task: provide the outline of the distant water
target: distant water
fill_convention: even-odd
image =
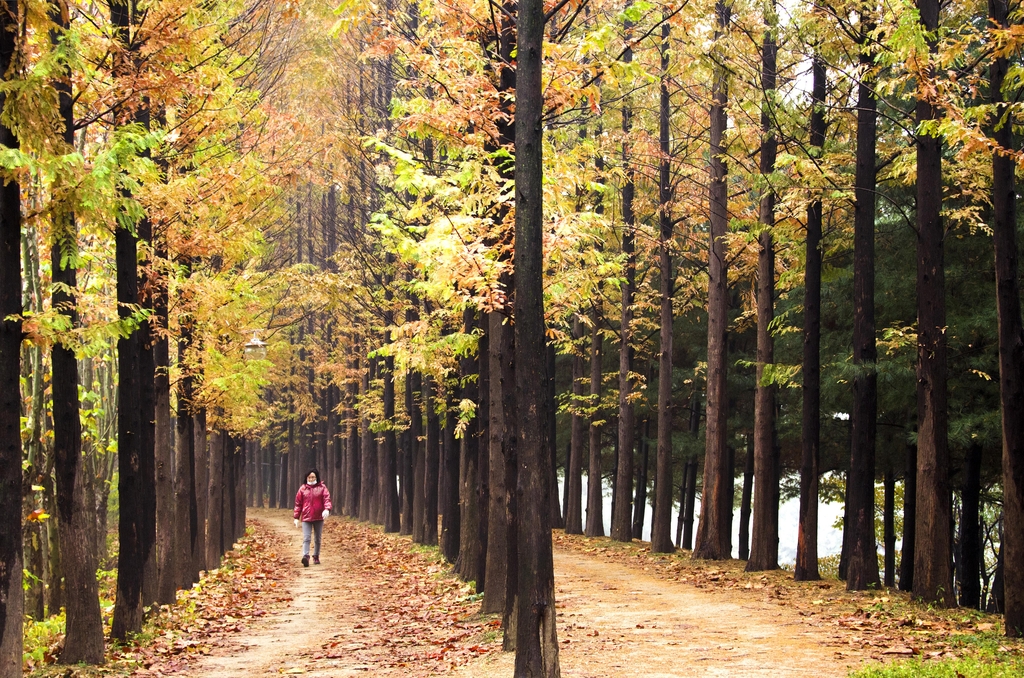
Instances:
[[[784,565],[795,565],[799,516],[799,498],[794,498],[781,503],[779,514],[779,564]],[[818,531],[818,550],[819,558],[840,553],[842,545],[842,532],[832,526],[843,516],[843,505],[839,503],[830,503],[820,502],[819,506]],[[603,515],[605,534],[610,534],[611,512],[611,487],[606,485],[603,489],[604,502]],[[649,495],[644,517],[643,540],[650,541],[652,514]],[[739,509],[737,508],[733,517],[733,557],[738,557],[739,527]],[[673,502],[671,529],[673,543],[675,538],[679,509],[678,503]],[[584,474],[582,489],[584,520],[586,525],[586,503],[588,479]],[[696,535],[699,522],[700,508],[699,496],[695,505],[693,534]],[[564,495],[563,478],[559,477],[559,498],[560,504]],[[740,495],[743,485],[737,484],[736,495]]]

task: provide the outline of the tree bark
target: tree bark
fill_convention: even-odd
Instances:
[[[476,567],[479,556],[478,523],[480,517],[478,509],[479,471],[479,410],[463,429],[460,445],[459,483],[459,500],[460,532],[459,551],[455,567],[455,573],[465,581],[476,581]],[[478,382],[473,378],[479,375],[478,356],[465,356],[460,361],[460,377],[463,384],[461,398],[479,405],[480,397]],[[462,316],[466,334],[473,334],[478,326],[475,309],[467,309]]]
[[[953,585],[949,472],[947,392],[946,387],[946,329],[943,225],[940,214],[942,201],[941,138],[920,132],[917,136],[917,231],[918,366],[917,373],[918,417],[918,502],[914,594],[926,601],[952,607],[955,603]],[[919,124],[937,119],[940,113],[933,106],[928,84],[920,83],[915,116]],[[938,28],[939,0],[918,0],[917,4],[923,27],[933,35]],[[929,48],[935,50],[934,41]]]
[[[633,369],[632,330],[636,269],[635,240],[636,236],[635,215],[633,208],[635,190],[634,171],[631,165],[629,135],[632,128],[632,109],[628,99],[622,107],[622,128],[623,136],[622,151],[625,179],[622,191],[622,217],[623,227],[621,239],[624,262],[624,280],[620,286],[621,300],[619,363],[618,430],[618,451],[613,496],[611,538],[617,541],[632,541],[632,503],[633,459],[635,439],[634,408],[631,397],[633,385],[630,375]],[[627,19],[623,22],[627,42],[623,52],[622,61],[626,64],[632,63],[631,31],[633,23]]]
[[[193,441],[191,462],[194,478],[194,495],[196,510],[196,531],[192,546],[192,566],[191,577],[198,582],[200,571],[207,569],[207,542],[209,510],[209,492],[210,456],[206,423],[207,414],[205,408],[200,408],[193,416]]]
[[[486,614],[502,612],[505,608],[507,588],[508,530],[507,490],[505,476],[505,450],[507,446],[514,446],[516,432],[507,426],[505,402],[514,403],[514,378],[513,331],[511,323],[505,322],[505,313],[496,311],[488,314],[489,330],[490,407],[489,442],[489,504],[487,513],[488,527],[488,539],[484,595],[481,612]]]
[[[916,513],[917,495],[916,484],[917,450],[916,445],[908,445],[904,481],[904,499],[903,538],[901,552],[899,587],[901,591],[913,591],[916,532]]]
[[[363,370],[360,385],[361,406],[359,410],[360,439],[361,451],[361,490],[358,516],[361,521],[368,522],[373,520],[375,513],[374,509],[377,492],[377,455],[374,446],[374,437],[370,430],[369,416],[365,409],[366,399],[369,393],[370,381],[370,374],[373,369],[374,360]]]
[[[863,590],[880,585],[874,528],[874,496],[877,396],[874,290],[875,264],[874,245],[877,102],[868,76],[864,75],[858,86],[854,232],[854,305],[853,362],[856,370],[853,382],[853,405],[851,415],[851,446],[850,469],[847,480],[847,522],[844,539],[848,546],[845,572],[848,590]],[[860,64],[865,73],[873,66],[873,59],[868,49],[868,37],[874,26],[874,19],[864,14],[861,18]]]
[[[440,421],[436,410],[437,389],[433,377],[427,374],[424,378],[424,406],[426,410],[425,470],[423,491],[424,499],[424,544],[433,546],[438,544],[438,489],[440,450]]]
[[[518,458],[518,608],[515,674],[526,678],[556,678],[560,675],[558,655],[551,534],[549,461],[553,452],[544,433],[545,395],[543,389],[544,376],[545,330],[543,299],[543,200],[542,177],[543,134],[542,119],[544,104],[541,76],[543,55],[544,7],[542,0],[521,0],[518,14],[515,128],[515,326],[515,385],[519,431],[517,450]]]
[[[591,314],[590,387],[590,404],[593,409],[588,430],[589,436],[589,450],[586,537],[601,537],[605,535],[603,521],[603,487],[601,449],[601,430],[603,425],[599,409],[602,381],[602,339],[598,326],[599,317],[598,308],[594,305]]]
[[[221,526],[225,519],[223,507],[224,449],[226,445],[226,435],[223,431],[215,430],[209,448],[209,471],[207,487],[208,498],[207,505],[207,526],[206,559],[205,565],[208,570],[219,568],[221,551]]]
[[[655,479],[655,503],[652,520],[651,552],[668,553],[674,551],[671,536],[672,482],[673,477],[672,458],[672,429],[673,313],[672,302],[674,283],[671,243],[673,235],[673,224],[670,206],[672,195],[670,171],[670,99],[668,87],[670,25],[663,15],[660,50],[661,64],[659,115],[659,147],[662,155],[659,164],[659,256],[660,278],[660,338],[657,428],[657,449]]]
[[[729,536],[726,527],[732,508],[723,502],[733,478],[725,476],[724,467],[726,459],[728,402],[726,379],[727,374],[728,278],[728,263],[724,237],[728,229],[728,195],[723,140],[727,119],[725,109],[728,99],[728,71],[725,66],[723,49],[717,46],[713,49],[717,57],[713,75],[710,121],[710,184],[709,188],[710,224],[708,325],[707,412],[705,458],[700,520],[693,557],[709,559],[729,559]],[[716,16],[715,37],[716,43],[730,30],[731,6],[724,0],[716,0],[715,10]]]
[[[93,522],[93,508],[86,500],[81,434],[78,365],[73,346],[54,343],[51,354],[52,374],[53,449],[56,486],[57,523],[66,588],[66,624],[64,649],[59,659],[62,664],[101,664],[104,658],[104,641],[96,575],[96,556],[90,534]],[[79,321],[76,304],[77,270],[74,261],[78,254],[77,227],[73,211],[67,206],[59,206],[54,212],[51,236],[51,273],[53,282],[67,288],[54,287],[51,306],[65,316],[70,327],[78,327]],[[62,64],[52,84],[57,93],[63,140],[68,150],[74,149],[74,125],[71,74],[67,64]],[[61,45],[71,27],[68,5],[63,1],[51,6],[50,15],[55,27],[50,34],[52,44]],[[2,40],[6,38],[0,38],[0,67],[6,72]],[[4,308],[0,308],[0,319],[10,312]],[[1,660],[0,673],[8,675]],[[0,31],[6,32],[5,22],[0,22]],[[0,343],[0,353],[8,347]]]
[[[21,517],[22,513],[22,447],[20,426],[21,396],[20,386],[22,325],[20,318],[23,312],[20,253],[21,247],[21,197],[19,183],[6,176],[0,190],[0,515]],[[22,665],[24,594],[22,586],[22,524],[20,519],[0,521],[0,676],[22,676]],[[19,0],[4,0],[0,18],[0,78],[6,80],[16,48],[18,31]],[[18,149],[18,139],[10,128],[0,123],[0,144],[8,148]],[[0,108],[4,103],[7,95],[0,92]]]
[[[446,391],[446,415],[442,453],[443,457],[442,466],[443,479],[440,506],[442,514],[441,537],[441,551],[448,562],[454,564],[458,558],[461,539],[460,530],[461,525],[459,499],[459,475],[460,452],[454,436],[455,426],[454,398],[449,385]]]
[[[745,451],[743,484],[741,497],[738,556],[740,560],[750,560],[750,527],[751,503],[754,478],[754,454],[749,443]]]
[[[821,250],[822,226],[822,201],[815,198],[808,207],[806,224],[803,360],[802,364],[803,384],[800,495],[800,511],[794,579],[798,581],[819,581],[817,532],[818,522],[820,439],[820,336],[822,255]],[[826,132],[825,103],[827,76],[824,60],[816,54],[812,60],[812,109],[810,119],[810,143],[820,156]]]
[[[1018,274],[1016,231],[1017,224],[1014,161],[1010,154],[1015,147],[1011,119],[1003,119],[1009,115],[1001,92],[1008,68],[1007,58],[993,59],[990,74],[990,97],[999,114],[994,123],[993,137],[1000,148],[993,154],[993,234],[996,275],[1002,424],[1002,459],[1004,506],[1003,534],[1001,550],[1003,565],[1005,600],[1004,626],[1007,636],[1018,637],[1024,635],[1024,419],[1019,415],[1024,409],[1024,326],[1021,319]],[[1006,0],[989,0],[989,12],[996,25],[1008,27],[1009,4]]]
[[[572,354],[572,407],[570,437],[570,448],[565,477],[567,496],[565,508],[565,533],[570,534],[583,534],[582,505],[582,468],[583,440],[585,433],[585,420],[576,410],[583,405],[584,392],[583,394],[584,362],[582,348],[579,344],[584,335],[583,325],[578,316],[574,316],[572,328],[573,345]]]

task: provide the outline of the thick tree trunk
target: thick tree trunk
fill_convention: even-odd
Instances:
[[[441,552],[449,563],[455,563],[458,558],[461,538],[460,532],[459,479],[460,450],[454,435],[456,413],[454,409],[454,400],[450,385],[446,392],[446,416],[442,452],[442,471],[440,507],[442,513],[441,536]]]
[[[361,471],[361,487],[358,517],[360,521],[369,522],[373,520],[377,485],[377,456],[374,444],[375,440],[370,430],[369,415],[362,406],[359,411]],[[369,392],[370,382],[370,373],[373,368],[373,360],[370,365],[362,371],[360,386],[360,402],[364,403]]]
[[[413,396],[412,373],[407,370],[404,375],[404,407],[406,415],[410,418],[410,427],[403,431],[399,457],[400,467],[400,535],[412,535],[414,531],[414,503],[415,495],[413,478],[414,472],[414,446],[411,422],[412,420]]]
[[[844,544],[847,555],[844,572],[849,590],[863,590],[880,585],[874,528],[874,496],[877,394],[874,289],[875,257],[874,253],[876,128],[877,108],[872,83],[865,79],[858,85],[854,233],[854,305],[853,360],[856,370],[853,382],[853,405],[851,415],[851,453],[846,496],[847,523],[844,530]],[[866,45],[868,37],[874,26],[873,19],[866,15],[861,17],[861,41],[860,62],[866,73],[874,63]]]
[[[574,409],[571,417],[570,444],[565,482],[567,496],[565,504],[566,523],[564,531],[568,534],[583,534],[582,503],[582,466],[583,442],[586,424],[584,417],[577,413],[575,409],[583,406],[584,390],[584,359],[580,342],[584,336],[584,327],[578,316],[574,316],[572,330],[573,341],[572,364],[572,404]]]
[[[750,560],[750,529],[751,503],[754,478],[754,454],[749,443],[745,451],[743,482],[740,509],[739,541],[738,554],[739,560]]]
[[[215,430],[209,444],[209,474],[207,480],[207,518],[206,569],[216,569],[220,565],[221,545],[221,525],[224,520],[223,506],[224,450],[226,443],[226,435],[223,431]]]
[[[21,202],[20,187],[17,181],[7,180],[0,188],[0,515],[22,516],[22,449],[20,425],[21,402],[20,379],[20,347],[22,336],[22,284],[20,254],[21,244]],[[24,594],[22,586],[22,524],[20,519],[0,521],[0,676],[22,676],[22,665]],[[0,13],[0,77],[5,79],[15,53],[18,31],[19,0],[4,0]],[[10,149],[18,149],[18,140],[9,128],[0,123],[0,144]],[[0,92],[0,107],[5,102],[6,94]]]
[[[659,144],[661,155],[659,166],[659,256],[660,278],[660,337],[657,427],[657,449],[655,479],[655,503],[652,521],[651,550],[657,553],[671,553],[674,549],[671,538],[671,520],[673,476],[672,461],[672,423],[673,317],[672,300],[674,288],[673,265],[671,249],[673,226],[670,204],[672,197],[670,170],[670,100],[668,84],[670,24],[663,16],[660,51],[661,67],[659,117]]]
[[[622,216],[623,228],[621,241],[624,258],[624,280],[620,286],[621,300],[619,363],[618,430],[618,448],[613,495],[611,538],[618,541],[632,541],[632,504],[633,458],[635,441],[634,408],[632,400],[633,381],[630,376],[633,369],[632,326],[636,271],[635,241],[636,235],[635,216],[633,208],[635,189],[633,178],[634,171],[630,163],[630,148],[629,135],[632,128],[632,110],[628,101],[622,107],[622,125],[623,139],[622,150],[625,180],[622,190]],[[633,54],[628,37],[631,33],[632,22],[626,19],[624,28],[627,35],[627,45],[623,51],[622,61],[627,64],[631,63]]]
[[[425,471],[423,492],[424,496],[424,544],[431,545],[438,545],[438,490],[440,451],[440,423],[437,411],[437,389],[433,377],[426,375],[424,379],[424,404],[426,411]]]
[[[82,442],[80,415],[78,364],[73,348],[55,342],[51,353],[52,375],[53,450],[56,485],[56,513],[66,593],[66,625],[64,649],[60,656],[61,664],[101,664],[104,656],[103,627],[98,596],[96,556],[90,536],[93,508],[86,500],[84,469],[81,462]],[[78,327],[78,315],[76,306],[77,270],[73,262],[78,251],[76,217],[68,207],[54,211],[51,239],[51,273],[53,282],[67,288],[54,287],[51,306],[65,315],[71,327]],[[71,75],[66,65],[52,83],[57,93],[63,140],[68,150],[74,148],[74,126]],[[66,3],[61,2],[51,8],[50,15],[56,27],[49,36],[55,45],[61,44],[71,25]],[[6,316],[8,310],[0,308],[0,317]],[[7,347],[0,344],[0,352]]]
[[[883,582],[885,587],[892,588],[895,583],[895,515],[895,475],[891,469],[887,469],[883,479],[883,523],[884,555],[884,575]]]
[[[822,255],[820,247],[822,232],[822,201],[816,198],[808,207],[806,225],[804,315],[802,377],[802,451],[800,485],[800,511],[794,579],[798,581],[811,581],[820,579],[818,567],[818,502],[820,442],[820,335]],[[810,119],[810,144],[820,151],[823,147],[826,129],[825,118],[826,72],[824,60],[816,55],[812,61],[812,109]]]
[[[482,331],[478,345],[478,365],[477,394],[478,400],[477,417],[479,424],[479,430],[477,436],[478,467],[477,516],[477,557],[475,569],[476,592],[483,593],[486,585],[486,564],[488,545],[489,482],[490,398],[490,379],[489,322],[484,314],[479,321]]]
[[[952,518],[950,501],[946,374],[946,330],[943,226],[940,214],[942,201],[941,142],[940,137],[919,133],[917,137],[917,223],[918,237],[917,260],[918,340],[917,394],[918,398],[918,502],[914,594],[929,602],[950,606],[955,604],[952,565]],[[933,107],[929,84],[919,83],[916,117],[919,124],[937,119],[940,113]],[[932,34],[938,29],[939,0],[917,0],[923,27]]]
[[[421,406],[423,387],[423,379],[421,373],[417,371],[411,374],[413,396],[410,412],[410,433],[412,460],[413,508],[413,517],[412,534],[414,542],[421,544],[425,543],[425,499],[424,492],[425,470],[424,444],[421,439],[423,435],[423,418]]]
[[[602,338],[598,329],[599,313],[595,305],[591,313],[590,388],[590,404],[594,409],[588,429],[589,438],[588,445],[589,449],[586,536],[591,537],[605,536],[603,521],[603,487],[601,445],[602,416],[597,407],[600,401],[602,381]]]
[[[993,236],[996,274],[1002,423],[1002,455],[1004,515],[1001,553],[1004,565],[1005,613],[1004,627],[1008,636],[1024,636],[1024,419],[1019,415],[1024,409],[1024,326],[1021,319],[1018,274],[1016,231],[1017,224],[1014,161],[1010,154],[1015,147],[1011,119],[1007,119],[1002,90],[1008,67],[1007,58],[994,59],[991,69],[990,97],[999,115],[995,118],[993,136],[1000,149],[993,154]],[[1005,0],[989,0],[989,16],[1000,26],[1008,26],[1009,3]]]
[[[958,577],[960,585],[958,604],[962,607],[979,609],[981,600],[981,582],[980,578],[983,562],[983,545],[980,521],[980,508],[982,449],[980,445],[972,445],[967,449],[962,497],[962,510],[960,524],[960,547],[961,553]]]
[[[352,378],[348,380],[347,388],[349,407],[348,437],[345,469],[345,513],[350,517],[359,517],[360,511],[362,484],[360,418],[357,408],[359,382]],[[358,355],[352,357],[350,365],[354,373],[358,373],[360,367]]]
[[[490,408],[489,439],[489,504],[487,513],[488,527],[488,544],[486,556],[486,569],[482,613],[503,613],[506,604],[508,552],[508,522],[507,491],[505,475],[505,447],[514,447],[516,431],[507,425],[506,403],[514,406],[514,378],[513,329],[511,323],[505,321],[504,313],[495,311],[488,315],[489,329]]]
[[[916,445],[908,445],[906,465],[904,479],[904,497],[903,536],[901,555],[899,587],[902,591],[913,591],[916,532],[916,515],[917,495],[916,484],[917,450]]]
[[[167,287],[166,276],[162,273],[153,272],[151,283],[154,287],[154,313],[150,320],[154,342],[153,353],[155,367],[154,382],[154,447],[156,543],[154,548],[157,574],[156,591],[156,603],[173,605],[178,584],[175,566],[176,542],[175,523],[174,466],[171,443],[170,394],[169,370],[170,366],[169,343],[166,332],[168,316]],[[157,246],[156,259],[167,259],[166,245],[161,243]]]
[[[778,524],[779,464],[775,433],[776,385],[766,380],[765,372],[774,362],[774,342],[770,330],[774,319],[774,249],[773,234],[776,196],[770,185],[777,155],[778,143],[773,127],[775,114],[772,110],[776,85],[776,61],[777,51],[774,21],[774,1],[768,7],[762,47],[762,91],[764,95],[761,116],[762,138],[759,167],[761,175],[769,184],[761,198],[759,208],[759,222],[760,226],[756,300],[757,328],[755,407],[754,416],[754,471],[753,528],[750,557],[745,571],[778,570]]]
[[[647,500],[647,489],[649,465],[649,446],[650,419],[645,419],[641,428],[640,439],[639,463],[636,470],[636,478],[635,495],[633,501],[632,535],[634,539],[641,539],[644,525]]]
[[[194,475],[194,498],[196,509],[196,530],[192,544],[192,566],[191,577],[198,582],[200,571],[207,569],[207,549],[209,514],[209,493],[210,455],[206,423],[207,414],[205,408],[201,408],[193,415],[193,455],[190,461]]]
[[[383,510],[382,515],[385,532],[400,532],[400,510],[398,490],[398,455],[396,434],[393,428],[395,416],[394,356],[384,356],[382,369],[384,418],[387,425],[383,437],[383,456],[380,471],[380,491]]]
[[[544,432],[545,395],[543,390],[545,335],[543,299],[543,255],[542,124],[543,102],[541,75],[544,9],[542,0],[521,0],[519,5],[516,107],[515,180],[515,351],[519,473],[517,478],[518,506],[518,608],[515,674],[525,678],[556,678],[560,675],[558,655],[551,534],[549,461],[553,453]],[[627,510],[624,538],[628,540],[628,515]]]
[[[705,459],[700,521],[693,556],[697,558],[726,559],[730,557],[729,543],[730,537],[726,528],[733,507],[725,505],[725,496],[734,479],[725,476],[728,404],[726,380],[727,371],[728,281],[728,263],[724,237],[728,229],[728,196],[723,141],[726,124],[725,108],[728,98],[728,71],[723,61],[725,56],[720,47],[714,47],[719,60],[714,69],[710,115],[710,185],[709,189],[710,221],[707,387],[707,414]],[[715,39],[720,40],[730,29],[731,7],[726,0],[716,0],[716,16]]]
[[[459,550],[454,572],[465,581],[475,581],[480,545],[478,538],[479,516],[478,494],[480,481],[479,474],[479,433],[480,429],[478,415],[466,424],[460,443],[459,496],[460,537]],[[478,356],[465,356],[460,361],[460,377],[463,384],[461,398],[478,404],[480,396],[478,382],[474,378],[479,375]],[[463,317],[466,334],[471,334],[478,326],[475,310],[467,309]]]

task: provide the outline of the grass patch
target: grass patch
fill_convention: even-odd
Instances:
[[[938,658],[926,658],[918,657],[881,666],[863,668],[850,674],[851,678],[1016,678],[1024,675],[1024,661],[1019,650],[1006,647],[1007,639],[995,631],[979,634],[954,635],[947,639],[951,654],[958,655]]]

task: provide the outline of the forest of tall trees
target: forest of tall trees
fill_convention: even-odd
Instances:
[[[1024,163],[1019,144],[1022,7],[1006,0],[979,3],[687,0],[324,3],[313,0],[4,0],[0,10],[0,513],[23,518],[0,522],[0,675],[21,675],[23,621],[67,615],[62,662],[102,662],[105,641],[138,633],[149,605],[168,603],[217,564],[245,529],[245,506],[289,508],[297,484],[314,465],[337,497],[334,511],[439,548],[458,576],[476,585],[485,612],[502,614],[505,649],[517,651],[517,675],[559,675],[550,529],[628,541],[650,534],[653,551],[692,550],[695,559],[743,558],[749,572],[792,566],[798,581],[838,575],[852,591],[893,585],[937,606],[962,606],[1004,614],[1006,635],[1024,636],[1024,328],[1021,313],[1015,173]],[[110,625],[102,618],[95,572],[117,564]],[[819,551],[818,530],[842,529],[839,560]],[[843,504],[842,525],[824,525],[817,509],[825,502]],[[780,504],[799,501],[799,524],[780,525]],[[795,563],[780,559],[781,533],[796,534]]]

